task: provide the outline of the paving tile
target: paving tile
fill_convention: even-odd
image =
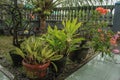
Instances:
[[[11,80],[15,79],[14,78],[14,75],[10,73],[7,69],[0,65],[0,80],[1,80],[3,80],[4,79],[4,80],[7,80],[9,79],[5,79],[4,78],[5,77],[5,78],[9,77],[10,79]],[[1,75],[3,76],[2,79],[1,79]],[[3,73],[4,73],[4,74],[3,75]],[[6,75],[7,76],[5,76],[5,75]]]
[[[103,60],[97,60],[100,58],[95,58],[89,62],[72,74],[67,78],[64,80],[120,80],[120,64],[117,64],[114,62]]]
[[[114,64],[114,68],[111,69],[107,75],[105,79],[106,80],[120,80],[120,65],[119,67],[115,65]]]
[[[1,72],[0,73],[0,80],[11,80]]]

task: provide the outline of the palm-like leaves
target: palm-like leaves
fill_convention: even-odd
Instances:
[[[76,36],[76,32],[78,29],[79,27],[80,29],[81,23],[79,23],[78,24],[77,19],[72,20],[74,21],[67,20],[69,21],[63,21],[62,23],[64,27],[62,30],[58,30],[56,26],[55,26],[53,30],[49,25],[48,30],[48,31],[46,35],[44,36],[47,42],[48,43],[49,43],[52,48],[57,52],[59,53],[57,54],[69,55],[70,52],[76,49],[77,44],[75,43],[79,43],[84,39],[82,38],[78,38],[74,36]]]
[[[58,59],[62,58],[62,55],[56,55],[54,51],[53,53],[53,50],[48,47],[49,46],[44,44],[46,43],[42,40],[42,38],[31,37],[29,38],[22,43],[21,45],[21,49],[17,48],[16,47],[17,54],[23,57],[27,62],[32,63],[34,64],[38,62],[41,63],[45,63],[47,61],[60,60]]]
[[[55,7],[62,3],[62,0],[31,0],[32,4],[36,7],[34,8],[39,10],[37,11],[42,14],[40,15],[45,15],[45,11],[46,12],[50,13]]]
[[[68,20],[67,22],[63,21],[62,23],[64,27],[64,29],[67,34],[67,35],[72,36],[74,35],[76,31],[80,28],[81,25],[82,24],[77,22],[77,18],[72,21]]]

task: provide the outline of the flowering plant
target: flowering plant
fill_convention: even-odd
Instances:
[[[85,24],[87,25],[83,25],[86,27],[86,31],[88,32],[86,32],[89,36],[89,45],[93,47],[92,48],[96,51],[94,52],[100,52],[104,54],[104,53],[110,55],[111,51],[111,41],[110,41],[114,34],[110,28],[108,27],[108,23],[103,20],[99,20],[102,19],[100,18],[106,15],[109,11],[109,10],[102,7],[97,7],[94,12],[94,13],[93,17],[92,16],[91,18],[92,21],[90,23],[90,21]],[[92,20],[92,19],[93,18],[95,19]]]
[[[116,54],[120,53],[120,50],[118,48],[118,43],[120,36],[120,32],[119,32],[113,36],[110,40],[110,42],[112,46],[112,52]]]
[[[82,26],[81,31],[85,31],[83,35],[84,37],[91,40],[92,39],[94,34],[96,33],[98,29],[102,29],[108,27],[107,25],[109,24],[103,20],[100,19],[105,16],[109,11],[108,9],[105,9],[101,7],[97,7],[95,10],[91,10],[90,17],[89,15],[87,21],[83,22],[83,28]]]
[[[92,47],[94,48],[95,52],[101,52],[103,55],[104,53],[110,55],[111,51],[111,41],[110,41],[113,35],[113,33],[110,29],[108,30],[102,29],[98,29],[96,32],[96,33],[92,39],[91,42],[92,40]]]

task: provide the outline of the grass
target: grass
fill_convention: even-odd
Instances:
[[[13,49],[14,46],[12,44],[12,37],[10,36],[0,36],[0,56],[2,54],[6,54],[7,53],[12,49]]]
[[[0,56],[4,57],[9,60],[11,60],[10,56],[9,55],[9,51],[13,49],[14,47],[12,44],[12,36],[0,36]]]

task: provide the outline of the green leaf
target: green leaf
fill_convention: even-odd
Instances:
[[[31,54],[32,54],[32,52],[31,48],[29,44],[25,44],[27,45],[25,46],[28,53]]]
[[[35,60],[38,56],[38,53],[36,52],[32,52],[34,57],[35,57]]]
[[[54,40],[48,39],[45,40],[50,44],[50,45],[55,46],[55,44]]]
[[[21,56],[21,57],[25,59],[25,53],[22,53],[24,52],[20,49],[16,47],[15,49],[17,53],[15,53]]]
[[[41,55],[43,58],[45,53],[46,55],[46,51],[48,47],[49,46],[46,46],[42,49],[41,54]]]
[[[74,38],[76,39],[72,39],[72,44],[80,43],[82,40],[86,40],[83,38]]]
[[[49,49],[47,49],[45,54],[44,57],[49,58],[55,54],[52,50],[52,49],[47,50]]]
[[[51,61],[55,61],[60,59],[64,56],[62,55],[55,55],[50,58]]]
[[[56,72],[58,71],[58,69],[55,63],[53,62],[51,62],[54,67]]]

